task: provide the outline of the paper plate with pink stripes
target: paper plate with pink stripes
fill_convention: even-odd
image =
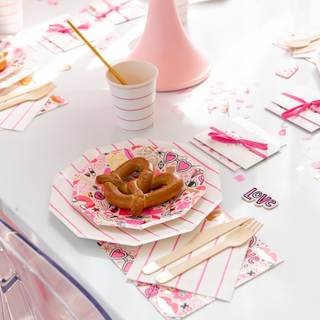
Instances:
[[[38,64],[39,58],[39,52],[31,44],[27,44],[23,42],[19,39],[10,36],[6,39],[2,40],[5,46],[1,51],[6,51],[6,47],[8,50],[12,47],[12,53],[9,52],[8,57],[10,58],[12,55],[17,58],[13,64],[13,65],[17,65],[13,67],[10,59],[9,63],[8,70],[10,72],[3,74],[4,76],[0,78],[0,89],[6,88],[12,85],[31,74],[36,68]],[[7,72],[6,69],[2,72]]]
[[[137,138],[89,150],[82,155],[66,168],[58,173],[55,177],[49,206],[49,210],[60,220],[74,233],[79,237],[122,244],[127,245],[136,246],[167,238],[192,231],[222,200],[219,172],[217,165],[204,157],[188,145],[172,142],[155,141]],[[96,224],[85,214],[73,205],[73,184],[75,177],[80,175],[85,167],[89,168],[91,163],[101,155],[123,149],[136,150],[138,146],[150,147],[153,150],[163,148],[178,151],[180,154],[198,164],[202,167],[205,179],[206,193],[199,198],[188,212],[182,217],[140,230],[136,229],[125,228],[120,225],[114,227]]]
[[[73,183],[73,191],[72,202],[73,206],[84,214],[96,224],[99,225],[137,229],[141,230],[152,226],[170,221],[184,216],[190,209],[205,193],[207,188],[205,184],[205,180],[203,167],[191,158],[184,155],[176,150],[158,147],[158,148],[147,146],[131,146],[131,147],[100,154],[96,158],[93,154],[89,153],[91,159],[75,176]],[[96,183],[96,177],[103,174],[109,174],[120,165],[129,160],[136,157],[142,157],[153,163],[155,175],[167,172],[174,173],[181,177],[183,181],[183,188],[179,195],[163,203],[152,207],[146,208],[137,216],[132,216],[129,210],[121,209],[109,204],[104,195],[103,186]],[[135,172],[126,179],[127,182],[138,177],[139,173]]]

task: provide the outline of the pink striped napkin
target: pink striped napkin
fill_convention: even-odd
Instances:
[[[194,293],[230,302],[234,293],[235,287],[246,253],[249,242],[240,247],[228,249],[202,263],[178,277],[164,284],[167,286]],[[191,232],[152,243],[142,246],[130,270],[127,275],[129,279],[143,282],[156,284],[155,278],[160,273],[165,270],[163,269],[150,275],[144,275],[141,271],[143,267],[149,263],[154,261],[173,251],[177,250],[189,241],[198,233],[219,224],[216,220],[211,221],[205,220]],[[225,236],[223,236],[217,239],[166,267],[168,269],[214,246],[218,243],[222,242]]]
[[[47,96],[41,99],[34,101],[29,101],[0,112],[0,128],[3,129],[18,131],[24,131],[34,118],[36,116],[52,110],[62,105],[66,104],[66,100],[57,95],[54,92],[51,96]],[[1,102],[0,106],[3,104]]]

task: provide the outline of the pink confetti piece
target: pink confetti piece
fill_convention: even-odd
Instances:
[[[175,107],[174,107],[170,110],[173,112],[178,115],[183,115],[184,113],[179,109]]]
[[[236,100],[237,103],[244,103],[244,100],[238,100],[240,99]]]
[[[254,105],[250,104],[245,107],[249,108],[254,108]]]
[[[213,88],[213,89],[208,92],[215,95],[220,94],[223,92],[221,90],[217,88]]]
[[[221,81],[220,81],[215,84],[218,86],[223,86],[225,83]]]
[[[248,115],[241,116],[245,119],[247,119],[251,116],[249,115]]]
[[[244,92],[247,94],[251,93],[250,92],[249,89],[246,89]]]
[[[312,139],[312,135],[310,134],[306,134],[308,135],[305,135],[301,138],[304,140],[311,140]]]
[[[241,109],[241,107],[239,106],[237,106],[237,110]]]
[[[191,88],[187,88],[187,89],[177,92],[177,94],[181,94],[190,92],[193,90]]]
[[[244,179],[245,181],[245,177],[242,175],[238,175],[233,178],[239,182],[243,181]]]
[[[315,169],[320,169],[320,161],[319,161],[312,163],[312,167]]]
[[[230,93],[228,94],[232,95],[236,95],[236,91],[234,90],[232,90],[228,92]]]
[[[108,41],[109,41],[114,38],[114,35],[107,37],[103,40]]]
[[[279,129],[279,133],[281,136],[285,136],[286,134],[286,129],[281,129],[280,131]]]

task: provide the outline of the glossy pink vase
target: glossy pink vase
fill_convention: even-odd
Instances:
[[[178,90],[192,86],[206,79],[210,73],[211,65],[209,57],[192,44],[185,31],[179,19],[176,9],[174,0],[149,0],[148,14],[145,29],[138,43],[131,53],[125,60],[140,60],[152,63],[158,68],[159,72],[156,88],[157,91],[171,91]]]

